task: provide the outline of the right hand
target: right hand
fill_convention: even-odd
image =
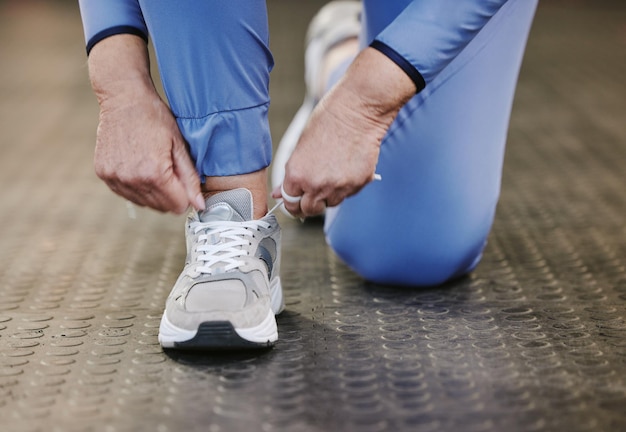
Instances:
[[[113,191],[136,204],[165,212],[183,213],[190,205],[201,211],[205,205],[200,186],[200,180],[173,115],[156,90],[151,79],[147,47],[142,39],[134,35],[122,34],[109,37],[96,44],[90,53],[88,62],[91,83],[100,105],[100,115],[97,134],[94,165],[96,173]]]
[[[200,180],[187,150],[186,144],[169,109],[157,94],[139,97],[127,97],[123,96],[108,100],[101,104],[100,117],[97,133],[94,163],[96,174],[116,193],[140,206],[147,206],[160,211],[182,214],[190,205],[199,209],[205,207],[200,188]]]

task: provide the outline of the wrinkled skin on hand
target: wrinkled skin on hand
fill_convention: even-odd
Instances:
[[[127,34],[110,36],[97,43],[90,53],[88,61],[91,84],[100,106],[100,116],[98,125],[94,163],[96,173],[113,191],[136,204],[165,212],[182,213],[190,206],[200,209],[204,208],[204,200],[201,192],[199,179],[173,115],[154,87],[150,73],[150,65],[146,43],[139,37]]]
[[[286,166],[284,184],[285,192],[293,196],[303,196],[299,204],[286,203],[286,209],[295,216],[310,216],[323,213],[327,206],[336,206],[347,197],[356,193],[372,180],[378,158],[380,145],[388,126],[376,119],[368,118],[341,100],[344,96],[331,93],[318,104],[302,134],[295,151]]]
[[[285,209],[297,218],[322,214],[327,206],[336,206],[346,198],[355,194],[374,178],[381,142],[400,109],[415,93],[416,86],[401,69],[385,56],[372,48],[368,48],[359,54],[342,79],[321,100],[315,108],[285,168],[285,178],[282,186],[285,193],[293,197],[302,197],[299,202],[284,202]],[[280,186],[271,194],[275,198],[281,198]]]
[[[101,106],[100,121],[98,126],[94,162],[96,174],[116,193],[138,205],[145,206],[165,212],[183,213],[193,202],[200,190],[200,181],[188,153],[185,142],[169,109],[157,96],[146,96],[123,102],[119,98],[105,101]]]

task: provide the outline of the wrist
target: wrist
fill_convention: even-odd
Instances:
[[[146,45],[142,38],[128,34],[121,34],[112,36],[101,41],[91,50],[88,61],[90,82],[99,104],[102,106],[110,101],[131,101],[149,94],[157,94],[150,73],[149,59]]]
[[[386,119],[395,117],[399,111],[415,94],[417,89],[415,83],[399,66],[378,50],[368,47],[359,54],[347,72],[340,84],[348,91],[361,107],[372,115]]]

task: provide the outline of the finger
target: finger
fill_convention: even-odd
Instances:
[[[205,210],[205,201],[201,191],[200,180],[198,174],[186,148],[182,143],[178,144],[174,143],[172,152],[172,156],[174,167],[174,171],[176,175],[181,183],[192,206],[198,210]]]
[[[171,205],[166,202],[153,190],[149,187],[144,187],[130,186],[125,184],[118,183],[114,184],[109,184],[109,187],[117,194],[137,205],[143,207],[148,207],[163,212],[172,211]]]
[[[283,200],[289,203],[295,204],[300,202],[302,198],[302,196],[301,195],[297,196],[293,196],[287,193],[284,188],[284,183],[281,187],[280,193]]]
[[[280,195],[283,200],[283,205],[289,214],[295,217],[304,217],[304,214],[302,214],[302,210],[300,208],[300,200],[294,201],[286,201],[282,194]]]
[[[277,186],[273,189],[271,194],[272,198],[276,199],[280,199],[282,197],[281,192],[281,190],[282,184],[278,186]]]
[[[109,186],[118,194],[141,206],[147,206],[159,211],[180,214],[186,211],[189,206],[189,201],[186,196],[185,191],[182,184],[176,176],[171,163],[163,163],[161,167],[156,166],[147,170],[150,174],[129,179],[115,179],[108,182]]]
[[[289,199],[285,199],[285,198],[282,194],[282,189],[280,195],[283,201],[283,205],[285,209],[288,213],[294,217],[298,217],[301,218],[305,215],[302,213],[300,205],[301,201],[300,197],[296,197],[297,199],[293,199],[294,197],[289,197]]]
[[[319,198],[315,198],[310,194],[305,194],[300,202],[300,210],[302,215],[306,217],[321,215],[325,212],[327,206],[325,200]]]
[[[145,206],[147,206],[158,211],[165,212],[172,211],[171,207],[167,201],[162,198],[160,193],[152,190],[148,190],[141,193],[141,199]]]
[[[297,202],[303,194],[304,190],[300,187],[288,176],[286,176],[282,184],[276,188],[280,191],[280,196],[284,199],[289,202]]]
[[[335,195],[326,199],[326,205],[329,207],[334,207],[339,205],[346,198],[342,195]]]
[[[304,217],[304,215],[301,210],[299,202],[293,203],[288,202],[283,200],[283,205],[286,211],[290,214],[295,217]]]
[[[174,175],[164,180],[157,189],[151,191],[150,196],[154,196],[154,199],[160,209],[163,208],[167,211],[170,211],[177,214],[182,214],[189,208],[190,204],[185,188],[183,184],[178,177]]]
[[[138,188],[140,192],[148,192],[146,198],[150,202],[150,206],[158,210],[180,214],[184,213],[189,207],[191,203],[184,185],[177,174],[174,159],[173,145],[169,151],[165,152],[154,160],[152,165],[146,170],[146,174],[138,184],[142,187]]]
[[[304,216],[301,211],[300,206],[300,201],[303,194],[303,191],[290,177],[288,172],[281,186],[276,188],[276,191],[283,200],[285,209],[291,214],[296,217],[300,217]]]

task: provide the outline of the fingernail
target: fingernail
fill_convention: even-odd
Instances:
[[[197,210],[205,210],[205,201],[203,196],[202,193],[198,193],[195,198],[195,206]]]

